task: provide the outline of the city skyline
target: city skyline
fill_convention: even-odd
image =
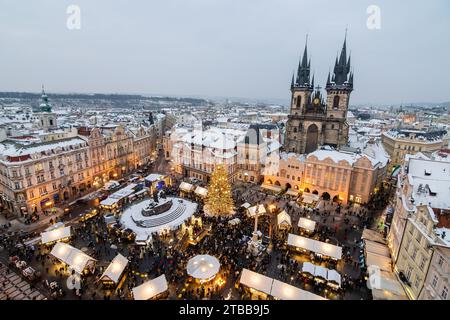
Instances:
[[[194,1],[183,3],[178,1],[156,2],[129,7],[120,2],[109,4],[99,1],[92,3],[80,0],[77,4],[81,11],[81,25],[79,30],[71,30],[66,27],[68,0],[56,5],[46,0],[22,8],[12,2],[3,1],[0,23],[5,48],[0,66],[3,71],[0,90],[38,92],[43,82],[49,92],[112,93],[130,93],[154,95],[216,97],[235,97],[265,101],[289,101],[289,87],[291,74],[296,68],[308,34],[308,47],[311,54],[311,67],[318,85],[325,87],[327,73],[332,67],[348,28],[348,48],[352,55],[356,90],[349,104],[407,104],[413,102],[443,103],[449,100],[446,88],[450,75],[441,71],[450,67],[448,58],[449,46],[444,41],[449,23],[445,16],[450,7],[445,1],[437,1],[427,5],[412,0],[407,6],[383,1],[377,3],[381,11],[381,30],[369,30],[366,24],[369,1],[347,1],[338,4],[326,3],[327,10],[322,12],[325,2],[308,3],[287,1],[277,4],[267,1],[239,3],[219,1],[212,2]],[[429,37],[437,32],[442,37]]]

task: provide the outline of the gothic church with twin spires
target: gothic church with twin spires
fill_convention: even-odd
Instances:
[[[297,74],[292,76],[291,89],[292,94],[291,99],[290,113],[288,117],[284,147],[285,152],[292,152],[301,154],[313,152],[321,145],[328,145],[337,149],[348,144],[349,127],[346,120],[347,116],[350,95],[353,90],[353,73],[350,69],[350,55],[347,59],[346,39],[345,38],[340,56],[336,58],[333,74],[329,73],[326,85],[327,96],[323,97],[319,86],[314,88],[314,74],[311,79],[311,66],[306,43],[303,56],[299,63]]]

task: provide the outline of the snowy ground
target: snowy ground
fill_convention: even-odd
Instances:
[[[136,233],[137,237],[141,237],[148,236],[154,233],[158,233],[168,229],[176,228],[189,218],[196,212],[197,204],[184,199],[168,197],[166,201],[172,200],[173,203],[171,208],[167,211],[161,214],[148,217],[142,215],[142,210],[150,204],[154,200],[145,200],[129,208],[124,211],[120,220],[121,224],[128,228],[132,229]],[[157,220],[164,221],[165,223],[152,227],[142,227],[137,225],[133,220],[138,221],[148,221],[152,220],[157,221]],[[173,219],[168,218],[177,210],[181,210],[183,211],[181,215]]]

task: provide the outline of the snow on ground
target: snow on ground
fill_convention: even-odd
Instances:
[[[142,216],[142,210],[154,201],[152,200],[145,200],[134,205],[125,210],[122,215],[120,220],[121,224],[135,232],[138,237],[149,236],[153,233],[158,233],[164,230],[176,228],[193,215],[197,209],[197,204],[186,200],[185,199],[168,197],[166,201],[172,200],[173,203],[171,208],[167,211],[161,214],[148,217]],[[132,219],[136,220],[145,221],[159,219],[165,221],[163,224],[149,228],[138,226]],[[164,218],[170,217],[177,209],[181,211],[184,205],[184,210],[182,214],[172,220],[166,221]],[[160,205],[164,200],[160,199]]]

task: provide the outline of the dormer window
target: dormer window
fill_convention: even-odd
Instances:
[[[425,169],[425,176],[431,176],[431,170],[429,169]]]

